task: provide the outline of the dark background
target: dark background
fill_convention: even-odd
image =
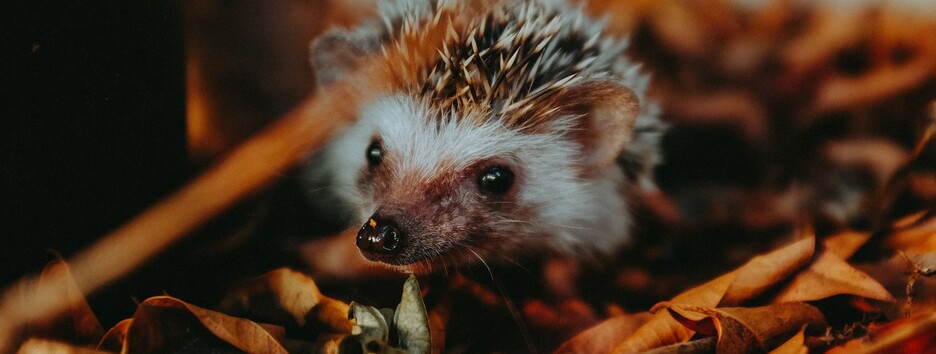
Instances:
[[[110,0],[76,1],[18,0],[0,2],[0,184],[0,282],[4,287],[24,275],[37,272],[52,258],[52,249],[68,257],[181,185],[188,175],[185,145],[185,94],[183,42],[180,12],[175,1],[155,0],[132,1]],[[130,309],[124,316],[132,314],[132,301],[125,295],[117,307]]]

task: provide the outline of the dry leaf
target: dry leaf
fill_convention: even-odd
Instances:
[[[738,269],[736,279],[729,287],[718,306],[739,306],[743,301],[751,299],[762,293],[788,277],[803,266],[812,258],[815,248],[815,237],[808,237],[795,242],[774,252],[755,257],[742,267]]]
[[[731,308],[712,308],[674,303],[665,303],[654,306],[666,308],[670,314],[682,324],[702,335],[718,335],[717,353],[746,353],[766,350],[788,338],[786,336],[805,325],[811,327],[825,325],[825,318],[819,310],[809,304],[791,302],[752,308],[735,307]]]
[[[856,269],[829,251],[823,251],[815,261],[805,270],[797,274],[789,284],[774,298],[773,302],[778,303],[800,301],[813,301],[843,294],[854,295],[877,300],[892,302],[896,301],[892,295],[878,282],[866,274]]]
[[[379,310],[373,307],[351,303],[348,317],[352,320],[354,325],[352,335],[342,338],[335,348],[327,347],[325,351],[334,349],[336,353],[430,353],[432,346],[430,338],[430,319],[425,308],[415,276],[411,275],[404,284],[401,300],[395,311],[390,309]],[[391,342],[390,334],[391,330],[396,330],[398,347],[394,346]]]
[[[245,319],[230,316],[192,305],[168,296],[151,297],[138,306],[127,334],[124,350],[130,353],[162,353],[186,348],[193,350],[215,350],[219,348],[235,349],[253,353],[287,353],[283,346],[275,340],[273,336],[256,323]]]
[[[313,279],[303,273],[286,268],[280,268],[237,285],[224,299],[219,306],[219,311],[264,322],[318,329],[323,328],[327,331],[346,334],[351,333],[351,322],[347,319],[348,305],[342,302],[325,296],[321,293]]]
[[[713,307],[747,300],[747,296],[756,296],[774,284],[765,282],[757,276],[771,277],[780,280],[790,275],[782,273],[794,271],[810,258],[814,250],[815,240],[811,236],[756,258],[735,270],[697,287],[691,289],[673,298],[671,303],[689,304],[704,307]],[[668,314],[660,312],[655,314],[653,318],[615,347],[614,353],[638,353],[655,348],[685,341],[693,335],[692,331],[680,325]],[[733,285],[735,288],[727,302],[725,295]],[[743,280],[739,285],[734,285],[740,274]],[[784,271],[773,271],[774,267]]]
[[[633,333],[642,325],[648,321],[653,315],[646,313],[637,313],[616,316],[606,320],[588,329],[581,332],[577,335],[564,343],[556,350],[556,353],[580,353],[584,354],[593,353],[606,353],[611,352],[620,341],[620,338],[625,338]]]
[[[404,284],[400,304],[398,305],[394,314],[394,324],[397,330],[401,349],[411,353],[429,353],[431,348],[431,344],[429,320],[425,306],[422,299],[419,286],[415,277],[411,274]]]
[[[376,308],[352,302],[350,305],[348,317],[355,323],[352,332],[353,335],[345,337],[340,343],[338,348],[338,352],[348,352],[381,353],[395,350],[390,343],[390,324],[386,315]]]
[[[59,294],[63,301],[71,304],[67,312],[60,315],[51,320],[32,324],[29,328],[29,336],[63,340],[75,344],[87,344],[96,345],[103,335],[104,330],[85,299],[83,294],[76,283],[67,264],[62,259],[50,262],[46,265],[39,279],[38,286],[49,286],[48,282],[60,279],[65,283],[56,285],[61,290]]]
[[[617,354],[628,353],[640,353],[655,348],[685,341],[693,335],[692,331],[682,326],[666,313],[657,311],[652,318],[616,346],[613,352]],[[672,301],[682,303],[705,304],[709,306],[714,306],[720,301],[722,296],[736,276],[737,270],[719,277],[704,284],[691,289],[675,297]]]
[[[125,319],[119,322],[106,332],[101,340],[98,344],[97,349],[112,352],[120,352],[122,348],[131,324],[133,320],[131,317],[130,319]]]

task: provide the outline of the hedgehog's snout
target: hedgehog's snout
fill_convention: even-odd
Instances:
[[[365,223],[359,231],[356,240],[356,244],[366,258],[378,261],[382,261],[389,257],[399,254],[402,250],[406,235],[400,227],[392,220],[381,218],[375,214]]]

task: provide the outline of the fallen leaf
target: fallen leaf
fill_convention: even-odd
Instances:
[[[128,330],[124,348],[128,353],[158,353],[174,351],[183,348],[194,350],[216,350],[220,348],[235,349],[253,353],[286,353],[285,349],[275,340],[273,336],[256,323],[246,319],[234,317],[202,308],[168,296],[150,297],[138,306]]]
[[[671,316],[664,312],[656,312],[653,317],[615,347],[613,353],[619,354],[626,353],[640,353],[655,348],[685,341],[695,333],[676,322]],[[675,297],[672,301],[682,303],[705,304],[709,306],[714,306],[720,301],[722,296],[736,276],[736,270],[699,286],[693,288]]]
[[[738,307],[726,308],[713,308],[674,303],[663,303],[656,306],[666,308],[675,319],[688,328],[703,335],[718,335],[717,353],[746,353],[766,350],[788,339],[787,335],[804,326],[815,327],[826,324],[825,318],[819,310],[809,304],[794,302],[790,302],[751,308]]]
[[[361,336],[365,341],[376,340],[387,342],[389,339],[390,326],[384,314],[379,310],[373,307],[362,305],[358,303],[352,302],[349,308],[348,318],[354,322],[354,326],[352,330],[352,334]]]
[[[815,237],[806,237],[776,251],[756,257],[737,270],[737,276],[730,286],[718,306],[736,306],[747,300],[751,299],[773,287],[782,280],[787,278],[797,270],[804,266],[813,256],[815,248]]]
[[[392,327],[392,323],[389,319],[393,318],[392,310],[387,309],[386,311],[379,310],[373,307],[362,305],[358,303],[351,302],[348,317],[355,323],[351,335],[343,337],[338,343],[336,349],[336,353],[405,353],[390,343],[390,332]]]
[[[756,257],[744,265],[711,281],[686,291],[672,299],[671,303],[689,304],[704,307],[715,307],[719,305],[733,305],[761,293],[774,284],[758,278],[762,276],[777,279],[783,279],[798,268],[811,257],[814,250],[815,240],[810,236],[764,255]],[[658,312],[651,319],[632,334],[621,341],[615,348],[614,353],[638,353],[655,348],[685,341],[692,336],[694,332],[681,325],[666,313]],[[732,286],[736,288],[726,301],[725,296]],[[743,279],[738,285],[734,285],[739,276]],[[773,268],[782,269],[778,272]]]
[[[404,284],[400,304],[398,305],[394,314],[394,324],[397,330],[401,349],[411,353],[429,353],[431,348],[431,344],[429,320],[425,306],[422,299],[419,286],[415,277],[411,274]]]
[[[337,343],[336,352],[343,353],[430,353],[432,346],[430,338],[430,319],[425,308],[415,276],[411,275],[404,284],[401,299],[395,311],[390,309],[379,310],[373,307],[367,306],[352,302],[350,308],[348,317],[353,321],[352,335],[346,336]],[[397,346],[391,343],[390,330],[395,330],[397,334]],[[330,345],[325,351],[331,350]]]
[[[802,326],[799,332],[788,340],[779,346],[770,351],[769,354],[809,354],[809,349],[805,343],[805,334],[806,326]]]
[[[311,328],[316,332],[322,330],[338,333],[349,334],[352,326],[347,317],[349,305],[323,295],[313,279],[301,272],[285,268],[280,268],[235,286],[220,303],[218,311],[263,322]]]
[[[785,288],[773,299],[773,303],[779,303],[801,301],[813,301],[827,298],[836,295],[846,294],[859,296],[872,299],[890,302],[896,301],[892,295],[878,282],[866,274],[853,267],[834,254],[828,251],[823,251],[813,263],[805,270],[797,274]]]
[[[556,353],[606,353],[611,352],[620,341],[620,339],[628,336],[635,332],[638,328],[654,316],[645,312],[644,313],[626,314],[613,317],[595,325],[581,332],[561,345],[556,351]]]
[[[120,352],[124,342],[133,319],[129,318],[130,319],[125,319],[119,322],[106,332],[101,340],[98,344],[97,349],[112,352]]]
[[[49,282],[61,280],[62,284],[57,284],[60,289],[59,295],[63,297],[61,301],[71,304],[68,311],[50,320],[30,324],[28,336],[56,339],[76,344],[97,344],[103,335],[104,331],[74,279],[67,264],[59,256],[59,259],[48,263],[43,270],[39,279],[38,286],[49,286]]]

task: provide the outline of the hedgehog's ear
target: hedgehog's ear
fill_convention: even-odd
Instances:
[[[318,87],[326,86],[341,79],[358,68],[373,47],[372,43],[358,33],[341,30],[332,30],[312,41],[310,57],[317,80]]]
[[[567,113],[575,118],[574,126],[570,133],[574,139],[583,147],[583,154],[578,162],[583,175],[587,175],[605,170],[609,165],[614,163],[632,137],[636,120],[640,110],[639,100],[632,90],[617,83],[606,81],[592,81],[572,86],[560,95],[560,99],[569,106]]]

